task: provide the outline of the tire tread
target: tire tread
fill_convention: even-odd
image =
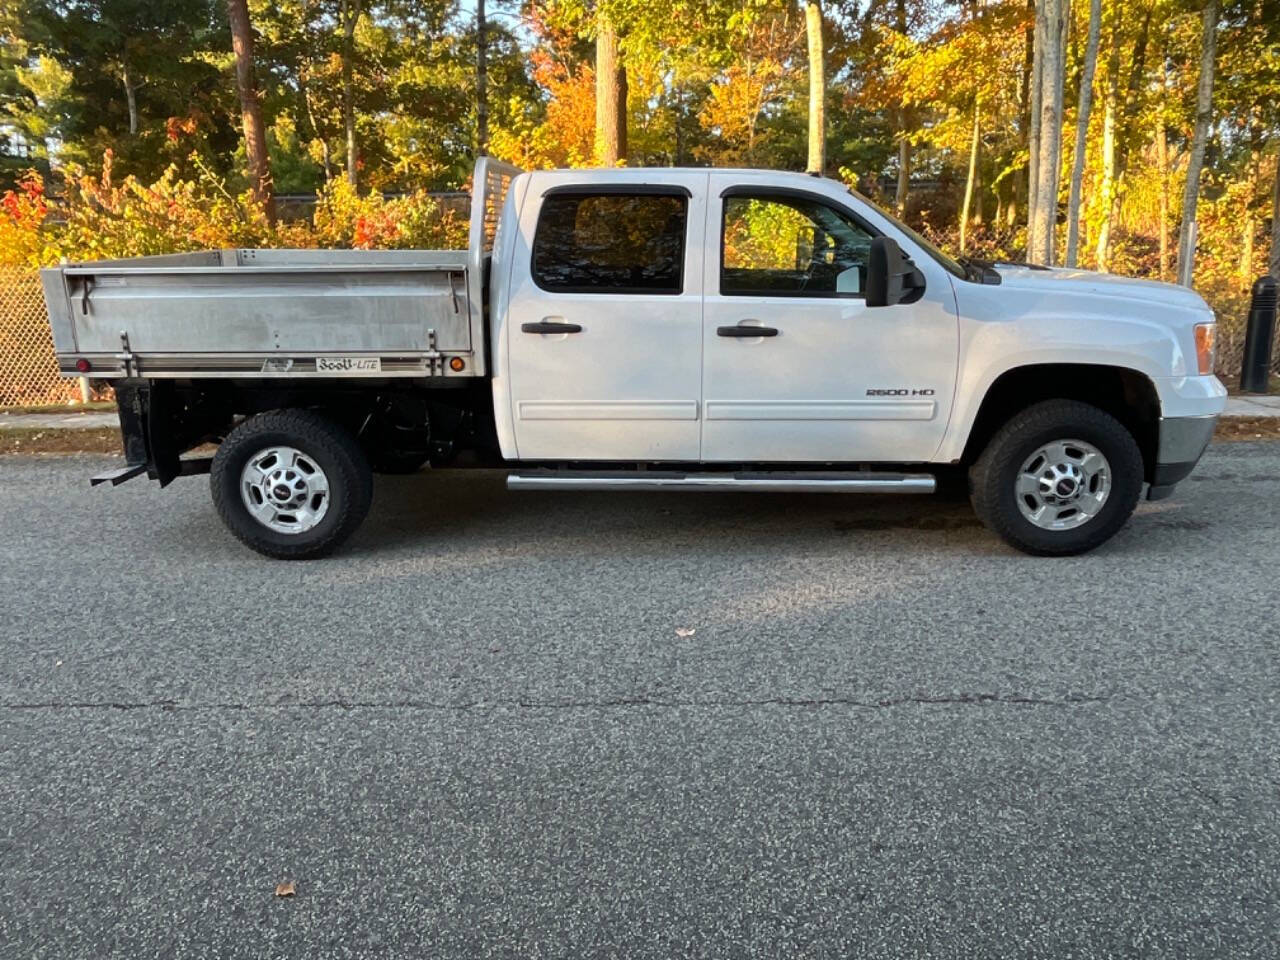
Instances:
[[[970,469],[970,486],[972,505],[981,520],[1009,544],[1026,553],[1043,556],[1066,556],[1087,552],[1109,539],[1126,523],[1136,507],[1141,494],[1144,473],[1141,453],[1130,431],[1113,416],[1099,408],[1077,400],[1058,399],[1039,402],[1014,415],[993,437]],[[1112,493],[1098,516],[1075,530],[1058,532],[1041,530],[1026,521],[1006,487],[1026,453],[1026,446],[1038,437],[1053,435],[1101,442],[1112,470]]]
[[[365,454],[353,436],[339,425],[315,412],[303,409],[289,408],[257,414],[243,421],[223,441],[215,455],[210,476],[210,486],[215,507],[228,529],[244,544],[257,552],[276,559],[312,559],[327,555],[350,536],[366,516],[372,500],[372,472]],[[336,523],[330,524],[328,514],[317,528],[322,534],[275,535],[248,515],[238,495],[239,469],[234,462],[244,448],[262,443],[266,435],[279,435],[283,442],[295,442],[300,447],[323,451],[336,462],[341,477],[331,479],[330,483],[342,482],[345,495],[334,497],[330,509],[338,508]],[[237,475],[229,478],[227,470],[233,470]]]

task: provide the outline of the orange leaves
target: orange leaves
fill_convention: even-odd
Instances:
[[[517,121],[511,129],[493,131],[491,143],[493,153],[525,169],[588,166],[593,160],[595,113],[595,72],[586,62],[573,67],[543,51],[536,50],[530,57],[535,80],[546,88],[548,96],[544,118],[538,123]]]
[[[750,164],[767,136],[760,128],[761,114],[784,94],[785,69],[781,62],[769,58],[741,65],[733,64],[725,70],[720,80],[711,87],[710,95],[699,115],[699,121],[705,130],[717,133],[731,149],[725,161]]]
[[[333,181],[319,192],[310,228],[294,224],[291,235],[282,239],[288,244],[327,247],[352,247],[364,249],[416,248],[460,248],[466,245],[468,222],[452,211],[444,210],[423,190],[387,200],[377,193],[359,194],[342,178]]]
[[[191,113],[186,116],[170,116],[166,121],[166,139],[172,143],[177,143],[186,136],[194,135],[199,128],[202,117],[196,113]]]
[[[193,154],[192,160],[201,174],[194,180],[180,179],[174,166],[149,185],[132,176],[114,180],[112,154],[105,152],[102,176],[94,177],[69,167],[61,197],[47,200],[41,178],[33,172],[0,198],[0,265],[38,266],[56,262],[59,257],[81,260],[149,255],[200,249],[252,246],[397,248],[458,248],[466,245],[467,226],[464,215],[443,209],[423,190],[387,200],[377,193],[359,195],[341,178],[319,191],[312,220],[272,225],[248,192],[237,196]],[[183,130],[188,120],[176,124]]]

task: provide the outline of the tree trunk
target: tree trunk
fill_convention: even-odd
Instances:
[[[899,217],[905,217],[908,198],[911,163],[911,145],[907,135],[910,122],[910,113],[905,109],[898,109],[898,172],[895,193],[895,211]],[[908,23],[906,11],[906,0],[897,0],[896,7],[897,21],[896,25],[899,33],[905,37],[908,30]]]
[[[1239,276],[1243,289],[1248,291],[1254,278],[1253,267],[1257,223],[1254,213],[1254,205],[1261,179],[1263,137],[1258,105],[1251,108],[1250,139],[1250,151],[1241,210],[1241,245],[1239,265]]]
[[[806,0],[806,28],[808,52],[809,87],[808,130],[808,171],[821,173],[825,165],[825,91],[824,52],[821,5],[817,0]]]
[[[1043,92],[1043,58],[1045,30],[1043,4],[1047,0],[1028,0],[1029,6],[1033,7],[1034,24],[1033,39],[1033,55],[1029,96],[1028,167],[1026,211],[1027,215],[1027,258],[1031,258],[1032,235],[1039,178]]]
[[[1020,111],[1018,132],[1020,145],[1028,149],[1028,158],[1030,153],[1030,137],[1033,111],[1031,102],[1032,86],[1031,80],[1035,65],[1034,44],[1035,34],[1034,25],[1036,20],[1034,0],[1027,0],[1027,9],[1031,16],[1024,34],[1025,43],[1019,94]],[[1010,178],[1012,183],[1010,200],[1006,212],[1006,225],[1012,229],[1017,222],[1020,209],[1027,200],[1025,194],[1029,194],[1029,179],[1017,176]]]
[[[975,100],[973,118],[973,127],[969,163],[959,228],[959,248],[962,255],[966,253],[968,229],[971,205],[974,189],[980,138],[980,106],[979,101]]]
[[[1098,201],[1099,217],[1095,253],[1096,269],[1106,273],[1109,269],[1109,258],[1112,217],[1115,206],[1117,163],[1116,130],[1119,91],[1120,25],[1118,21],[1113,23],[1104,111],[1102,157],[1102,178]]]
[[[1159,192],[1159,235],[1160,281],[1168,280],[1170,264],[1169,235],[1169,212],[1170,206],[1168,141],[1165,114],[1165,104],[1167,100],[1168,86],[1167,51],[1164,57],[1166,65],[1162,69],[1161,100],[1157,115],[1156,146],[1158,173],[1160,177]]]
[[[895,212],[900,218],[905,216],[909,193],[909,181],[911,165],[911,151],[910,144],[905,135],[905,130],[900,135],[898,153],[898,168],[895,192]]]
[[[253,32],[246,0],[227,0],[227,12],[236,64],[236,77],[241,109],[249,178],[254,199],[262,206],[269,222],[274,224],[275,216],[272,177],[260,99],[258,93],[255,74]]]
[[[1203,31],[1199,81],[1198,85],[1195,123],[1183,199],[1178,258],[1180,278],[1188,287],[1192,284],[1195,250],[1195,228],[1200,179],[1212,114],[1212,92],[1215,70],[1216,30],[1219,12],[1219,0],[1208,0],[1203,12]]]
[[[342,0],[340,8],[341,23],[343,32],[341,73],[342,77],[342,104],[347,156],[347,180],[353,188],[358,188],[358,152],[356,132],[353,77],[354,34],[361,13],[360,0]]]
[[[597,26],[596,51],[596,112],[595,151],[597,163],[610,168],[626,158],[626,75],[619,48],[618,38],[614,25],[601,14]]]
[[[1244,180],[1244,190],[1241,198],[1239,259],[1237,265],[1238,278],[1243,288],[1248,291],[1253,279],[1253,264],[1255,244],[1256,222],[1254,217],[1253,204],[1259,181],[1259,158],[1256,146],[1252,149]]]
[[[476,0],[476,19],[477,41],[476,66],[476,156],[483,156],[487,154],[488,125],[487,43],[487,28],[485,0]]]
[[[133,136],[137,135],[139,127],[138,109],[136,95],[136,85],[133,81],[127,60],[122,60],[122,81],[126,97],[129,122],[129,133]]]
[[[1065,0],[1042,0],[1044,42],[1041,57],[1041,101],[1035,204],[1030,233],[1029,260],[1046,265],[1054,263],[1054,235],[1060,174],[1065,24]]]
[[[1087,137],[1091,112],[1093,87],[1099,42],[1101,19],[1101,0],[1091,0],[1088,34],[1079,92],[1077,127],[1074,147],[1073,166],[1069,197],[1067,224],[1067,248],[1064,262],[1067,267],[1077,267],[1081,194],[1087,147]]]
[[[1272,209],[1272,224],[1271,245],[1269,261],[1269,274],[1280,282],[1280,156],[1278,154],[1273,188]]]
[[[304,61],[299,67],[298,73],[300,91],[302,95],[308,121],[312,129],[315,139],[319,141],[321,153],[323,170],[326,183],[332,181],[332,171],[329,145],[326,138],[318,125],[310,90],[309,71]]]

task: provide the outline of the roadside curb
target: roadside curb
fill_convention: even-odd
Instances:
[[[15,414],[0,412],[0,429],[10,428],[21,429],[54,429],[58,430],[75,429],[98,429],[116,427],[120,424],[116,412],[83,412],[23,414]]]
[[[1223,413],[1224,417],[1280,417],[1280,396],[1270,395],[1250,395],[1248,396],[1230,396],[1227,400],[1227,406]]]

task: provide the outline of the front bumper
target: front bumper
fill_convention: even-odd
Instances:
[[[1159,427],[1159,439],[1157,456],[1147,496],[1147,500],[1159,500],[1171,495],[1177,483],[1186,478],[1193,470],[1211,441],[1218,418],[1217,414],[1162,418]]]

